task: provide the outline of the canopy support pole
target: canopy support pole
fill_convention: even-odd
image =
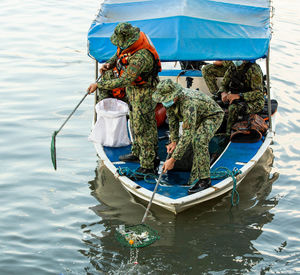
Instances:
[[[95,60],[95,78],[97,81],[98,77],[98,62],[99,61]],[[94,107],[96,106],[97,102],[98,94],[98,89],[96,89],[94,99]],[[95,107],[94,109],[94,123],[96,123],[97,119],[97,114],[95,110]]]
[[[269,124],[269,128],[272,132],[272,122],[271,117],[272,113],[271,108],[271,103],[270,86],[270,74],[269,67],[270,51],[270,47],[268,50],[268,54],[266,60],[266,69],[267,85],[267,92],[268,106],[268,110]]]

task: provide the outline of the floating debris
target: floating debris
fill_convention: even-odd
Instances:
[[[144,247],[149,245],[159,239],[158,233],[154,230],[148,226],[144,224],[140,224],[138,225],[131,226],[119,225],[119,226],[116,230],[116,237],[119,242],[123,245],[127,247],[133,248]]]

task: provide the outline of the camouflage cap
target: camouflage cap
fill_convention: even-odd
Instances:
[[[123,49],[126,49],[139,39],[140,33],[140,29],[137,27],[133,27],[130,23],[126,22],[124,23],[119,23],[115,28],[114,32],[111,37],[110,39],[111,41],[114,45]]]
[[[180,95],[183,88],[178,84],[174,82],[170,79],[165,79],[167,80],[162,80],[157,86],[156,91],[153,93],[152,98],[155,102],[167,102],[174,99],[176,96]]]

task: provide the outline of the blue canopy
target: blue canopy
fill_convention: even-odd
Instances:
[[[270,20],[270,0],[144,0],[104,0],[97,16],[90,28],[88,34],[88,54],[100,62],[108,60],[116,51],[116,47],[109,41],[116,25],[120,22],[129,22],[133,25],[138,27],[150,37],[162,61],[209,60],[248,60],[261,58],[267,55],[271,37]]]

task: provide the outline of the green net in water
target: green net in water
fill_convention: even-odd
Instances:
[[[51,145],[51,157],[54,169],[56,170],[57,169],[56,156],[56,141],[55,143],[57,133],[59,132],[55,131],[54,132],[52,136]]]
[[[136,225],[131,225],[133,226],[125,225],[120,225],[116,230],[115,234],[116,238],[123,246],[131,248],[139,248],[151,245],[153,243],[160,238],[156,230],[152,229],[152,228],[145,224],[140,224]]]

